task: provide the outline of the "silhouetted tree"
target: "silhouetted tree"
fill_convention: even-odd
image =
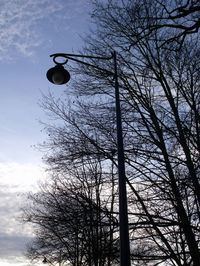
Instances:
[[[94,12],[94,18],[103,23],[105,22],[109,24],[108,33],[110,37],[109,27],[114,30],[113,35],[118,30],[122,39],[129,38],[128,42],[123,43],[129,48],[136,43],[146,38],[152,38],[156,32],[156,34],[165,35],[159,39],[159,45],[162,46],[170,43],[173,48],[179,49],[184,42],[185,38],[192,34],[197,33],[200,27],[200,18],[199,14],[200,10],[200,4],[198,0],[145,0],[107,1],[107,3],[97,0],[95,0],[96,8]],[[102,13],[105,21],[100,17]],[[131,29],[132,35],[129,34]]]
[[[111,190],[112,182],[108,185],[102,183],[102,174],[99,168],[100,164],[96,162],[94,170],[94,161],[92,165],[85,165],[77,170],[71,167],[69,180],[57,175],[51,178],[50,182],[43,185],[39,193],[29,194],[29,199],[31,203],[24,211],[24,221],[34,224],[36,229],[36,236],[33,242],[29,244],[27,255],[33,260],[41,260],[45,257],[48,262],[58,262],[61,258],[62,262],[67,262],[74,266],[81,265],[111,265],[113,261],[116,261],[118,257],[118,237],[113,238],[117,225],[117,220],[111,211],[113,207],[112,194],[101,197],[103,187],[106,186],[106,192],[111,192],[114,187]]]
[[[140,10],[150,12],[156,16],[158,11],[165,16],[159,7],[162,1],[145,1],[143,6],[136,1],[110,1],[106,2],[97,1],[96,8],[93,15],[96,20],[97,28],[92,37],[88,38],[85,53],[90,54],[104,55],[114,49],[118,52],[118,60],[122,106],[123,110],[123,123],[127,170],[127,182],[131,191],[129,199],[133,204],[129,203],[130,209],[130,229],[133,264],[137,261],[151,265],[162,263],[180,265],[196,265],[200,264],[199,245],[199,218],[197,218],[199,211],[199,109],[200,103],[199,80],[199,33],[186,34],[179,44],[176,39],[178,31],[166,26],[154,28],[151,33],[138,38],[138,30],[152,24],[152,16],[146,16]],[[91,95],[91,91],[96,95],[104,93],[112,98],[112,77],[107,77],[100,72],[91,68],[82,68],[79,70],[87,76],[76,84],[77,92],[82,95]],[[166,1],[163,7],[167,12],[166,5],[170,6],[174,10],[178,10],[178,1]],[[112,65],[102,63],[101,67],[111,70]],[[195,11],[192,16],[199,20],[198,12]],[[138,4],[138,11],[132,8]],[[160,21],[164,21],[164,17],[160,17]]]
[[[127,0],[121,1],[108,0],[110,1],[95,1],[95,8],[93,14],[96,25],[95,31],[87,38],[84,53],[89,54],[102,55],[109,54],[113,49],[117,51],[124,137],[129,211],[131,253],[132,265],[157,265],[198,266],[200,262],[199,242],[200,238],[200,214],[199,210],[200,198],[199,170],[200,156],[200,94],[199,85],[200,81],[199,54],[199,1],[131,1]],[[50,139],[43,145],[49,150],[45,159],[52,171],[73,179],[74,174],[70,172],[74,169],[80,169],[89,162],[94,166],[97,159],[102,163],[100,171],[106,178],[101,181],[116,191],[111,176],[117,170],[116,155],[116,137],[113,82],[113,77],[99,70],[81,65],[81,67],[73,68],[75,75],[81,74],[79,79],[72,82],[71,105],[67,102],[56,99],[50,96],[45,99],[43,105],[60,123],[46,126]],[[90,63],[99,65],[112,72],[113,67],[112,62],[103,62],[91,60]],[[117,211],[116,196],[111,198],[112,205],[108,209],[108,216]],[[117,229],[110,237],[110,243],[116,243],[118,235]],[[99,195],[100,201],[105,201],[105,188]],[[109,263],[116,262],[118,257],[116,252],[116,261],[110,259]],[[94,211],[91,216],[97,216]],[[111,227],[107,232],[113,231]],[[99,210],[104,210],[104,205]],[[105,250],[105,246],[100,247]]]

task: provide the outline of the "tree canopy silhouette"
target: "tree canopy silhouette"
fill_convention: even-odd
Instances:
[[[200,167],[200,93],[199,86],[200,82],[199,41],[199,1],[168,1],[156,0],[151,1],[123,0],[119,1],[109,0],[107,1],[94,1],[94,10],[92,16],[96,25],[91,35],[86,38],[84,54],[104,55],[109,54],[114,49],[118,56],[119,78],[125,151],[127,185],[128,189],[129,223],[132,265],[142,265],[151,266],[156,265],[199,266],[200,262],[199,242],[200,238],[200,193]],[[116,175],[117,171],[116,152],[117,148],[116,137],[116,122],[114,104],[113,77],[105,74],[97,69],[85,66],[73,65],[72,72],[79,77],[71,83],[70,88],[66,89],[66,93],[71,93],[71,101],[57,100],[53,97],[46,97],[42,106],[59,122],[46,126],[49,137],[44,146],[49,149],[45,159],[53,173],[60,176],[62,180],[68,179],[73,181],[76,171],[89,163],[94,168],[97,159],[100,164],[98,171],[103,177],[101,181],[102,188],[99,193],[100,209],[102,214],[106,208],[108,226],[93,237],[93,241],[99,235],[113,233],[106,238],[106,245],[110,242],[110,256],[104,255],[108,259],[99,261],[94,265],[116,265],[118,261],[118,229],[117,224],[118,213]],[[112,62],[103,62],[91,60],[90,63],[95,64],[110,71],[113,67]],[[89,213],[95,218],[94,205]],[[34,223],[34,207],[30,219]],[[106,251],[106,247],[102,245],[98,251]],[[53,250],[58,250],[58,245],[54,244]],[[84,265],[81,259],[78,264],[71,265]],[[86,188],[90,187],[91,183],[87,182]],[[83,200],[83,208],[88,205]],[[78,194],[81,187],[77,186]],[[40,228],[41,223],[36,222]]]

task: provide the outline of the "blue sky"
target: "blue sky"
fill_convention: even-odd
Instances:
[[[12,265],[21,266],[30,265],[23,256],[26,242],[31,238],[32,232],[29,228],[19,223],[17,219],[19,215],[22,202],[22,193],[36,189],[37,182],[45,178],[44,167],[41,160],[42,154],[32,147],[45,139],[45,135],[42,131],[42,127],[38,121],[47,119],[38,104],[41,98],[41,93],[47,93],[49,90],[62,97],[63,87],[56,87],[48,82],[45,77],[47,69],[53,66],[52,62],[48,55],[58,52],[76,52],[81,49],[82,43],[81,36],[88,32],[90,25],[89,11],[91,10],[90,0],[1,0],[0,3],[0,200],[0,266],[7,266]]]

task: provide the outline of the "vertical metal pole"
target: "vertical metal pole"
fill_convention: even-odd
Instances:
[[[117,137],[118,153],[118,164],[119,186],[119,205],[120,239],[120,266],[130,266],[130,251],[129,234],[128,221],[127,198],[126,182],[125,169],[125,165],[124,150],[122,130],[121,111],[119,91],[118,75],[117,66],[117,62],[116,53],[114,50],[113,54],[114,64],[115,93],[116,107],[117,133]]]
[[[59,266],[61,266],[62,262],[62,250],[60,250],[59,255]]]

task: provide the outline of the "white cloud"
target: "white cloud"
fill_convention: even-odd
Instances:
[[[45,173],[41,167],[30,164],[8,163],[0,163],[0,228],[0,265],[8,263],[7,265],[13,261],[15,261],[14,265],[26,265],[21,263],[20,261],[25,261],[25,258],[22,258],[26,245],[31,239],[33,235],[31,228],[27,225],[22,223],[19,218],[21,215],[21,209],[25,202],[24,192],[27,192],[31,190],[35,190],[37,188],[36,184],[38,180],[44,179]],[[19,259],[19,263],[15,262]]]

